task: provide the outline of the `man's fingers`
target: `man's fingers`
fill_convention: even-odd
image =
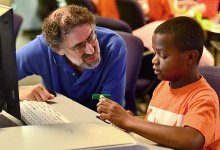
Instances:
[[[45,101],[52,98],[53,97],[42,84],[40,84],[36,86],[36,90],[38,94],[40,97],[40,99],[37,95],[38,101]]]
[[[52,94],[49,93],[46,89],[47,88],[42,88],[41,91],[38,91],[39,95],[40,95],[42,100],[45,101],[49,99],[51,99],[52,95]]]
[[[36,100],[35,96],[31,94],[32,95],[26,96],[28,97],[24,100],[35,101],[36,101]]]
[[[38,92],[37,91],[34,95],[36,101],[42,101],[42,99]]]

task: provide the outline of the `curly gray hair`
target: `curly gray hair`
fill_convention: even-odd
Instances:
[[[48,17],[44,19],[44,21],[42,25],[42,31],[47,43],[54,51],[58,51],[61,47],[61,43],[63,42],[63,35],[67,34],[72,29],[76,26],[87,24],[90,25],[94,25],[95,23],[95,16],[86,8],[74,5],[67,5],[67,6],[59,8],[51,13]]]

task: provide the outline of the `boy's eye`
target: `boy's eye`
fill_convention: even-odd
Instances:
[[[168,56],[162,56],[164,55],[160,56],[164,59],[168,58],[166,57]]]

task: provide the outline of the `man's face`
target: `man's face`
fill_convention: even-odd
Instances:
[[[100,56],[100,50],[99,45],[94,28],[90,25],[81,25],[83,26],[78,26],[74,28],[70,31],[70,33],[64,35],[63,48],[58,52],[60,55],[64,55],[68,58],[71,63],[80,67],[84,69],[92,69],[99,65],[101,59]]]

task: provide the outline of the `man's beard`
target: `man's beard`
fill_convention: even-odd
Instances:
[[[82,58],[80,61],[80,62],[79,66],[85,69],[93,69],[98,66],[101,60],[100,54],[98,54],[98,58],[95,62],[89,63],[89,64],[84,61],[83,60]],[[95,53],[94,55],[96,55]]]
[[[94,55],[98,55],[98,59],[94,62],[90,63],[86,63],[86,59],[92,55],[84,54],[83,53],[82,58],[68,58],[71,62],[72,63],[78,66],[83,68],[84,69],[93,69],[98,66],[101,60],[100,53],[100,49],[99,51],[97,47],[95,50],[95,53],[97,54],[91,54]]]

